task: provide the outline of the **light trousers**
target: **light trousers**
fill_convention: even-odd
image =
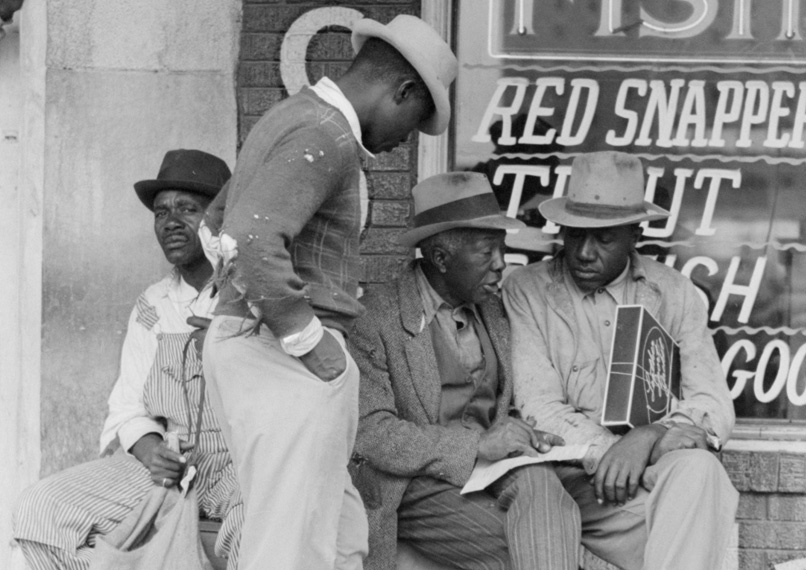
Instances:
[[[240,543],[239,569],[244,570],[327,570],[338,569],[361,570],[367,551],[367,522],[363,505],[347,471],[357,428],[359,371],[346,349],[347,370],[332,382],[324,382],[310,372],[297,358],[287,355],[267,327],[262,326],[257,335],[239,335],[244,321],[240,317],[216,316],[211,325],[204,344],[204,367],[211,403],[216,412],[236,468],[244,503],[244,519]],[[344,349],[344,338],[336,331],[325,332],[334,335]]]
[[[582,520],[582,544],[597,556],[625,570],[719,570],[722,566],[733,527],[738,500],[738,494],[718,459],[712,453],[702,450],[681,450],[668,453],[645,471],[644,477],[652,491],[640,488],[634,499],[621,506],[597,503],[589,477],[581,468],[558,464],[556,470],[565,487],[578,504]]]

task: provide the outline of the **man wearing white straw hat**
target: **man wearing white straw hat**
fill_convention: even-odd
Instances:
[[[591,447],[581,466],[557,467],[557,473],[579,505],[582,519],[582,543],[592,552],[626,570],[716,570],[722,567],[739,497],[712,449],[728,439],[734,422],[733,406],[707,323],[707,311],[691,281],[674,270],[634,252],[643,222],[665,218],[668,212],[644,200],[644,176],[640,160],[628,154],[608,151],[581,155],[573,161],[568,196],[545,201],[538,207],[545,218],[562,226],[564,247],[555,258],[514,271],[504,286],[504,299],[511,324],[516,404],[525,418],[534,420],[538,428],[558,433],[569,443],[590,443]],[[681,364],[681,399],[670,414],[657,423],[635,427],[620,438],[600,425],[616,305],[642,304],[679,344]]]
[[[326,570],[361,567],[367,547],[367,526],[364,508],[347,471],[358,419],[358,370],[344,347],[344,334],[363,309],[358,301],[360,210],[359,182],[363,163],[376,153],[392,150],[415,130],[437,135],[447,128],[450,116],[448,89],[457,72],[456,58],[441,37],[421,19],[401,14],[386,25],[367,19],[356,22],[351,39],[357,54],[348,71],[336,81],[325,78],[273,107],[252,129],[241,150],[229,188],[219,240],[224,259],[217,272],[221,300],[204,342],[204,362],[213,406],[218,414],[236,466],[245,506],[240,569]]]
[[[536,455],[563,441],[509,415],[512,393],[508,324],[497,291],[502,276],[505,230],[521,228],[523,223],[502,215],[487,178],[483,174],[456,172],[429,177],[414,188],[414,227],[400,237],[400,244],[419,247],[424,255],[406,268],[396,280],[364,296],[367,312],[358,319],[349,337],[349,346],[361,373],[355,481],[367,503],[370,531],[370,553],[365,566],[373,570],[394,570],[398,539],[443,568],[478,569],[528,569],[577,570],[580,520],[576,506],[549,464],[532,465],[512,471],[483,491],[460,495],[478,459],[492,461],[516,455]]]

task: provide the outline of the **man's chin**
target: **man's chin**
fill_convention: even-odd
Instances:
[[[171,264],[176,266],[180,266],[184,265],[188,263],[192,256],[189,252],[182,249],[170,249],[168,250],[163,250],[166,260]]]
[[[587,292],[597,289],[601,286],[601,279],[599,274],[595,272],[586,272],[572,271],[571,274],[574,281],[579,288],[584,291]]]

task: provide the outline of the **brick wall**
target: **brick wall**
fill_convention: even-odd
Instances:
[[[741,493],[737,519],[739,530],[739,569],[744,570],[766,570],[783,561],[806,558],[806,453],[796,453],[780,451],[748,451],[726,450],[722,456],[722,461],[734,485]]]
[[[420,1],[404,0],[390,0],[370,2],[306,1],[287,1],[244,0],[242,31],[237,82],[239,107],[239,132],[241,144],[251,128],[265,111],[288,95],[282,83],[280,71],[280,52],[284,34],[292,23],[303,14],[315,8],[338,6],[358,10],[366,16],[385,23],[400,13],[419,15]],[[412,136],[409,142],[388,153],[383,153],[368,164],[366,173],[370,203],[366,228],[362,237],[362,284],[365,288],[390,280],[410,257],[409,251],[395,244],[392,239],[406,227],[411,210],[410,190],[417,180],[417,136]],[[345,71],[353,56],[349,33],[345,28],[334,27],[323,30],[312,39],[307,52],[309,82],[314,83],[324,75],[336,79]]]

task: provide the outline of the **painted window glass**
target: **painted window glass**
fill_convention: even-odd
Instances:
[[[485,172],[490,178],[502,209],[531,226],[508,240],[510,262],[523,263],[551,255],[558,245],[558,228],[538,215],[537,204],[564,192],[573,158],[581,153],[609,149],[637,154],[646,166],[646,198],[672,211],[670,219],[646,226],[641,251],[685,273],[695,282],[709,308],[710,323],[739,417],[789,421],[806,421],[806,132],[806,47],[799,0],[490,0],[457,3],[456,39],[461,67],[456,85],[456,104],[451,156],[453,168]]]

